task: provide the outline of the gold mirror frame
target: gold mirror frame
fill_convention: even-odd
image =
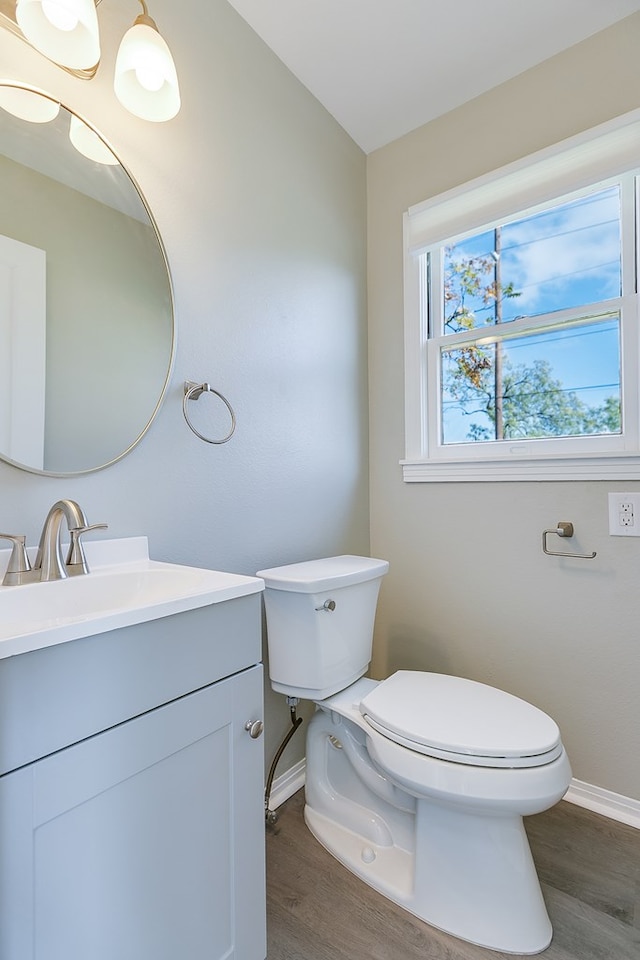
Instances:
[[[76,116],[92,131],[113,154],[118,161],[117,168],[106,168],[111,170],[120,169],[123,182],[131,187],[132,202],[144,212],[153,241],[152,247],[156,268],[162,276],[163,289],[162,296],[165,300],[167,311],[165,315],[167,327],[165,340],[159,345],[162,355],[160,360],[161,376],[156,379],[148,407],[130,433],[130,438],[109,455],[95,458],[89,464],[43,468],[13,458],[0,449],[0,460],[20,469],[43,476],[59,477],[78,476],[96,472],[114,464],[130,453],[146,434],[157,414],[165,397],[171,377],[175,355],[176,340],[175,323],[175,306],[171,274],[165,248],[156,222],[145,198],[136,180],[122,163],[113,149],[92,125],[60,103],[61,108],[68,117]],[[57,99],[37,88],[15,81],[0,80],[0,87],[12,87],[28,91],[59,104]],[[119,389],[119,372],[115,370],[113,381]],[[101,422],[95,422],[95,431],[101,431]],[[48,127],[50,124],[33,124],[34,127]],[[82,404],[82,395],[78,399]],[[0,116],[5,112],[0,109]]]

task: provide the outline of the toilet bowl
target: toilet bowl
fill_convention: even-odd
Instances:
[[[308,727],[306,749],[305,820],[313,835],[342,863],[371,886],[429,924],[475,944],[508,953],[535,954],[547,948],[552,931],[524,828],[522,816],[545,811],[564,796],[572,774],[556,723],[536,707],[505,692],[471,680],[418,671],[399,671],[381,682],[364,678],[371,654],[373,622],[379,586],[388,564],[368,558],[339,557],[259,571],[264,580],[271,682],[274,688],[291,696],[313,699],[318,708]]]

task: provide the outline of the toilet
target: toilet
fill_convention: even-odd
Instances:
[[[335,858],[373,888],[429,924],[471,943],[507,953],[536,954],[550,945],[552,931],[523,824],[523,816],[543,812],[561,799],[570,784],[571,770],[556,723],[538,708],[508,693],[471,680],[435,673],[400,670],[382,682],[365,678],[371,657],[374,620],[381,580],[390,567],[386,561],[355,556],[335,556],[258,571],[264,580],[270,679],[273,689],[292,698],[312,699],[318,707],[306,730],[305,821],[312,833]]]

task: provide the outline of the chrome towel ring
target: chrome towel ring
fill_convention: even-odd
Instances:
[[[224,395],[210,386],[207,382],[199,383],[192,381],[185,381],[182,407],[184,417],[188,426],[195,435],[204,442],[219,445],[227,442],[231,438],[235,431],[236,425],[236,419],[234,411],[231,405]],[[225,405],[230,415],[231,421],[231,428],[227,435],[220,439],[213,439],[206,436],[199,432],[190,420],[187,410],[188,401],[196,401],[204,393],[211,393],[218,397]]]

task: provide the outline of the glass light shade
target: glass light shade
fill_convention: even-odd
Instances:
[[[114,86],[117,98],[128,111],[143,119],[160,122],[172,119],[180,110],[180,97],[176,69],[168,46],[157,30],[147,24],[136,22],[123,37],[116,60]]]
[[[26,89],[6,86],[1,86],[0,91],[0,107],[20,119],[35,123],[45,123],[54,120],[59,113],[60,104],[39,94]]]
[[[71,144],[83,155],[89,159],[102,164],[115,165],[119,163],[118,159],[94,130],[89,127],[75,115],[71,115],[69,135]]]
[[[85,70],[95,67],[100,59],[99,30],[94,0],[18,0],[16,7],[16,20],[26,39],[42,54],[59,65],[74,69]]]

